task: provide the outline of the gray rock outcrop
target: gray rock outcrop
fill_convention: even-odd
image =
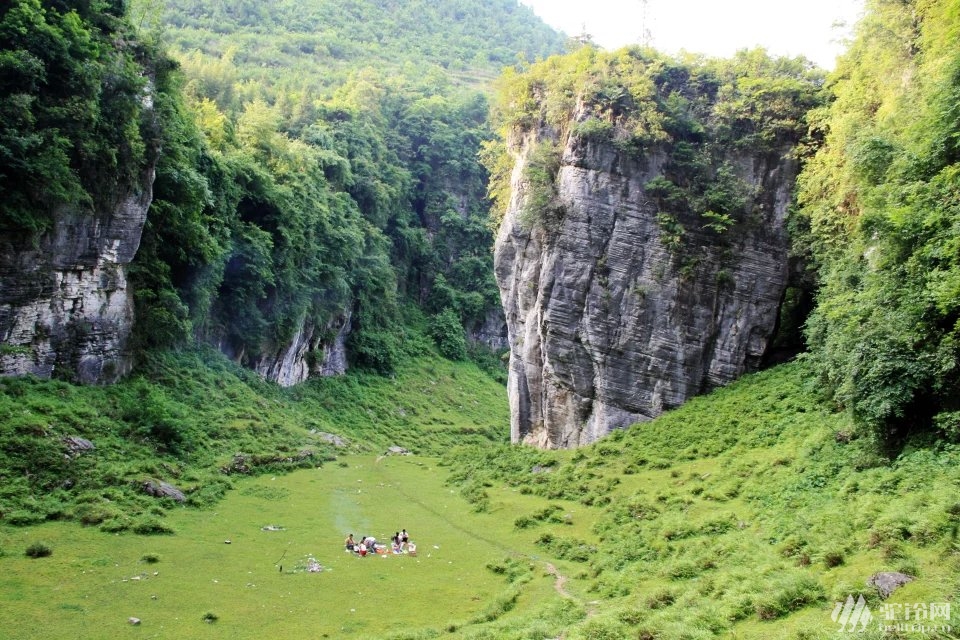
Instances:
[[[67,450],[67,457],[76,457],[85,453],[95,450],[96,448],[93,442],[79,436],[64,436],[63,441]]]
[[[385,455],[402,455],[406,456],[413,454],[408,450],[399,446],[390,446],[384,454]]]
[[[0,342],[4,347],[0,354],[0,376],[31,374],[41,377],[57,376],[85,383],[108,383],[117,380],[132,368],[127,346],[134,319],[132,295],[127,282],[127,267],[137,251],[152,196],[154,169],[150,166],[135,185],[117,197],[112,204],[92,212],[63,207],[54,213],[52,229],[36,239],[7,237],[0,239]]]
[[[332,445],[337,448],[342,448],[347,446],[347,441],[342,437],[338,435],[326,432],[318,432],[312,429],[310,432],[316,434],[320,440]]]
[[[185,496],[180,489],[173,485],[162,481],[152,480],[148,480],[143,483],[142,488],[145,494],[158,498],[169,498],[181,503],[186,500]]]
[[[323,332],[315,330],[311,320],[304,320],[289,343],[278,349],[264,353],[255,360],[252,368],[261,376],[282,386],[288,387],[305,381],[312,375],[327,376],[340,375],[346,372],[348,366],[346,344],[351,328],[351,315],[349,311],[333,318]]]
[[[897,572],[878,572],[870,577],[867,581],[867,584],[876,588],[882,598],[886,599],[896,590],[900,587],[914,580],[912,576]]]
[[[686,253],[682,257],[668,247],[655,203],[644,187],[662,173],[669,159],[664,151],[653,148],[640,157],[573,135],[560,140],[562,154],[554,185],[562,217],[552,226],[526,224],[522,215],[531,193],[524,169],[537,139],[556,134],[541,129],[513,145],[515,156],[511,201],[499,230],[495,250],[496,275],[506,316],[510,342],[509,392],[512,440],[547,448],[575,447],[594,441],[615,429],[652,418],[698,394],[727,383],[758,367],[776,327],[779,305],[786,286],[788,241],[784,222],[797,167],[785,150],[755,154],[728,152],[726,160],[750,191],[745,217],[749,220],[726,231],[722,242],[698,220],[684,220]]]

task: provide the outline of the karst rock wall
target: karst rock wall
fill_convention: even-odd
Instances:
[[[547,448],[575,447],[589,443],[620,427],[648,420],[698,394],[727,383],[758,367],[776,329],[779,305],[787,283],[788,246],[785,219],[797,167],[787,148],[759,153],[730,152],[724,159],[751,192],[741,222],[719,235],[693,219],[679,220],[685,228],[681,249],[668,247],[654,198],[644,190],[669,160],[666,150],[653,149],[641,155],[619,151],[612,144],[594,143],[572,134],[560,142],[560,166],[554,181],[561,217],[551,225],[531,224],[522,215],[532,193],[525,169],[532,148],[553,132],[528,132],[512,145],[516,162],[511,180],[511,200],[495,244],[496,273],[507,321],[510,345],[509,390],[512,440]]]
[[[133,297],[127,281],[127,268],[137,251],[151,200],[154,171],[152,165],[143,174],[138,183],[130,187],[110,204],[92,212],[65,207],[55,213],[52,228],[38,238],[0,238],[0,340],[5,348],[0,353],[0,375],[32,374],[41,377],[55,376],[87,383],[107,383],[115,381],[130,370],[132,364],[128,344],[134,318]]]

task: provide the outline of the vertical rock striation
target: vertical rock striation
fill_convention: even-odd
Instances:
[[[776,328],[779,304],[786,286],[788,240],[784,222],[797,164],[788,156],[789,147],[760,153],[722,152],[723,161],[748,188],[742,221],[720,233],[705,226],[697,213],[679,217],[684,229],[681,249],[669,237],[650,187],[669,161],[667,149],[654,147],[641,154],[621,152],[612,144],[541,130],[513,145],[516,161],[511,180],[511,199],[495,245],[495,268],[508,325],[510,346],[509,393],[512,440],[549,448],[573,447],[589,443],[617,428],[650,419],[692,397],[757,368]],[[560,140],[560,163],[554,181],[558,219],[549,224],[530,224],[523,217],[532,195],[526,169],[534,146],[550,136]]]
[[[275,350],[266,350],[254,359],[252,367],[259,375],[282,386],[287,387],[306,381],[311,375],[328,376],[340,375],[346,372],[348,365],[346,349],[346,343],[351,327],[351,314],[348,310],[341,315],[333,317],[323,333],[316,331],[313,322],[308,319],[304,320],[290,342]]]
[[[127,267],[137,251],[152,195],[154,170],[151,165],[143,174],[139,182],[115,199],[113,204],[91,213],[64,208],[56,212],[51,230],[35,240],[7,237],[0,240],[0,343],[0,375],[32,374],[42,377],[56,376],[86,383],[110,383],[128,372],[131,366],[127,343],[133,324],[132,294],[127,285]]]

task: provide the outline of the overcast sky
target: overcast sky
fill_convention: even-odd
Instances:
[[[546,22],[572,36],[586,31],[598,45],[610,49],[641,42],[645,29],[649,34],[649,44],[664,52],[675,53],[682,49],[727,58],[739,49],[763,46],[772,54],[793,56],[804,55],[825,68],[833,69],[835,56],[843,50],[842,41],[849,36],[850,28],[863,10],[863,0],[649,0],[645,3],[641,0],[519,0],[530,7]],[[845,22],[846,27],[835,26]]]

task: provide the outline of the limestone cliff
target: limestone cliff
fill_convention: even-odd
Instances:
[[[662,213],[658,188],[671,162],[668,148],[653,146],[641,154],[619,150],[612,144],[541,128],[515,140],[510,202],[498,234],[495,252],[496,274],[507,319],[510,345],[509,392],[512,440],[552,448],[586,445],[614,429],[649,419],[695,395],[731,381],[758,366],[776,327],[778,309],[787,281],[787,236],[784,222],[797,166],[784,148],[763,152],[727,151],[716,156],[716,166],[724,166],[745,189],[740,208],[719,227],[695,211],[667,217]],[[534,147],[559,141],[558,167],[553,174],[553,219],[532,224],[525,214],[536,195],[527,169]]]
[[[335,316],[328,324],[324,332],[316,331],[313,324],[305,319],[289,343],[273,350],[266,350],[252,358],[252,368],[261,376],[282,386],[291,386],[306,381],[311,375],[320,376],[340,375],[346,372],[348,366],[346,344],[351,327],[351,315],[349,310],[342,315]]]
[[[142,175],[139,183],[129,188],[109,205],[92,212],[65,207],[54,213],[52,229],[37,239],[5,237],[0,241],[0,343],[0,375],[32,374],[43,377],[55,376],[87,383],[112,382],[130,370],[131,364],[127,343],[133,323],[132,293],[127,287],[127,267],[137,251],[151,199],[154,170],[152,164]]]

